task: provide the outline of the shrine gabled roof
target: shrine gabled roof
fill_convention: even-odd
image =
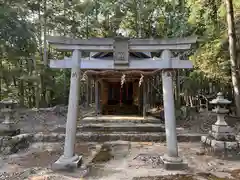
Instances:
[[[90,57],[97,58],[113,57],[113,52],[91,52],[90,55]],[[129,56],[140,58],[151,58],[151,53],[149,52],[131,52],[130,51]]]

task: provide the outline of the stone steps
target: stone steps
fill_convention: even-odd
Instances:
[[[144,117],[140,117],[122,116],[101,116],[97,117],[87,117],[83,118],[80,122],[82,124],[100,123],[119,123],[123,124],[128,123],[142,124],[149,123],[155,124],[159,124],[162,122],[158,119],[153,117],[142,118]]]
[[[166,137],[165,133],[146,133],[132,132],[126,133],[128,132],[120,133],[105,133],[87,132],[83,132],[81,133],[77,133],[76,136],[76,143],[87,142],[101,142],[99,143],[114,141],[121,141],[142,142],[166,142]],[[43,142],[47,142],[51,143],[56,142],[64,142],[65,137],[65,133],[46,133],[48,134],[40,133],[27,133],[25,134],[21,134],[16,136],[8,137],[0,137],[0,152],[9,154],[10,153],[15,153],[21,149],[26,149],[29,145],[29,143]],[[201,136],[207,134],[196,134],[179,133],[177,136],[178,142],[200,142]]]
[[[123,141],[142,142],[164,142],[166,141],[166,137],[165,133],[148,133],[130,132],[108,133],[88,132],[77,133],[77,141],[82,141],[97,142],[116,141]],[[178,134],[177,136],[178,142],[200,142],[201,140],[201,136],[204,134],[187,134],[183,133],[185,134]]]
[[[76,142],[99,142],[118,141],[122,141],[143,142],[164,142],[166,141],[166,137],[165,133],[146,133],[132,132],[126,133],[128,132],[120,133],[122,132],[116,133],[108,133],[88,132],[80,132],[76,134]],[[39,133],[34,134],[30,133],[26,133],[28,134],[22,134],[15,136],[9,138],[14,140],[11,142],[20,142],[24,139],[28,142],[64,142],[65,137],[65,133],[47,133],[49,134]],[[178,133],[177,136],[178,142],[200,142],[201,140],[201,136],[206,135],[207,134],[193,133]],[[1,146],[3,142],[0,138],[0,146]],[[9,137],[6,139],[8,143]]]
[[[165,132],[165,127],[163,123],[162,125],[159,119],[152,117],[142,118],[144,117],[128,116],[94,116],[92,117],[86,117],[79,121],[78,124],[77,128],[77,132],[96,132],[103,133],[120,132],[124,133],[125,132],[137,132],[141,133],[152,132]],[[53,129],[54,132],[65,132],[65,125]]]
[[[82,124],[77,127],[77,132],[99,132],[103,133],[120,132],[160,132],[164,132],[165,130],[165,129],[164,125],[160,124],[155,124],[147,123],[143,124],[125,123],[117,124],[119,123],[89,123],[87,124]],[[53,131],[56,132],[65,132],[65,127],[58,127]]]
[[[109,115],[107,116],[100,116],[86,117],[81,120],[77,128],[77,132],[97,132],[101,133],[122,132],[137,132],[141,133],[150,132],[162,132],[166,131],[164,126],[159,119],[152,117],[146,117],[146,118],[134,116],[113,116]]]
[[[139,117],[113,116],[100,116],[98,117],[88,117],[78,122],[77,131],[77,141],[91,141],[95,142],[116,141],[128,141],[139,142],[143,141],[150,142],[163,142],[166,140],[165,131],[165,125],[158,119],[150,117],[146,118]],[[200,142],[202,134],[186,134],[186,130],[177,128],[178,141],[183,142],[193,141]],[[65,129],[64,125],[59,127],[55,128],[52,132],[63,134],[65,134]]]

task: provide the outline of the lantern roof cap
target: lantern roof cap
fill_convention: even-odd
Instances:
[[[218,93],[217,94],[217,98],[212,100],[212,101],[209,102],[212,104],[217,104],[221,105],[222,103],[222,105],[226,104],[230,104],[232,102],[224,98],[223,93],[221,92]]]

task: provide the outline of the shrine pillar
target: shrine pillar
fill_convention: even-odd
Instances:
[[[93,100],[93,82],[91,78],[90,83],[90,103],[92,106]]]
[[[99,94],[100,96],[99,91],[99,82],[96,78],[95,83],[95,104],[96,112],[96,116],[98,116],[100,112],[99,113],[100,107],[100,99]]]
[[[168,151],[168,155],[171,156],[178,156],[178,151],[176,133],[176,126],[175,109],[174,102],[173,89],[172,72],[168,71],[163,71],[162,74],[163,93],[164,109],[165,122],[166,134],[167,145]]]
[[[86,82],[86,97],[87,95],[86,102],[86,106],[89,107],[91,103],[91,93],[90,95],[91,91],[90,88],[91,90],[91,80],[88,78]]]
[[[142,89],[143,93],[142,91],[143,97],[143,102],[142,100],[143,104],[142,102],[143,106],[142,105],[143,109],[143,117],[145,118],[146,117],[147,105],[147,87],[146,78],[145,78],[143,83],[141,84],[143,85]]]
[[[74,153],[76,134],[76,129],[78,116],[79,108],[79,95],[80,73],[80,69],[79,67],[81,59],[81,51],[77,50],[73,50],[72,61],[72,67],[71,72],[70,89],[69,96],[68,109],[66,127],[64,151],[63,155],[54,163],[52,167],[55,169],[64,169],[75,168],[79,166],[81,162],[82,157],[77,155]]]
[[[165,168],[168,169],[178,169],[182,167],[183,163],[182,164],[182,159],[178,157],[178,148],[177,143],[176,126],[175,107],[174,103],[173,84],[172,72],[168,70],[163,70],[162,73],[162,80],[163,92],[164,110],[165,126],[166,136],[167,150],[167,154],[161,157],[164,163]],[[162,59],[167,62],[171,64],[171,52],[168,50],[164,50],[162,54]]]

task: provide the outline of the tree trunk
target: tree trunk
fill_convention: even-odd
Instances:
[[[142,13],[141,15],[142,11],[142,7],[143,5],[142,0],[139,0],[138,5],[138,16],[137,14],[138,20],[138,38],[142,38]]]
[[[20,105],[22,107],[24,107],[24,83],[22,78],[20,79],[19,80],[18,86],[19,84],[18,88],[19,87]],[[22,72],[23,68],[22,60],[19,60],[20,70],[20,76],[22,76]]]
[[[190,106],[193,107],[194,105],[193,101],[192,96],[189,96],[189,98]]]
[[[44,5],[43,3],[44,8],[43,23],[43,32],[44,30],[43,34],[44,38],[43,36],[44,40],[43,38],[44,42],[44,54],[43,59],[45,67],[49,66],[48,65],[47,50],[47,43],[46,38],[47,28],[47,24],[46,26],[47,22],[47,17],[46,13],[47,9],[47,4],[46,0],[44,0]]]
[[[2,99],[2,77],[0,75],[0,102]],[[2,59],[0,62],[0,69],[3,69],[2,64]]]
[[[35,82],[34,82],[35,100],[34,104],[36,108],[39,108],[40,106],[40,89],[39,85],[40,87],[39,81],[40,83],[40,79],[37,78]],[[38,74],[36,68],[36,60],[34,56],[33,58],[33,62],[34,76],[37,77],[38,77]]]
[[[95,0],[95,19],[98,23],[98,14],[99,13],[98,6],[98,0]]]
[[[232,0],[225,0],[227,13],[228,34],[229,40],[229,49],[231,66],[232,82],[234,91],[236,110],[237,116],[240,116],[240,81],[238,77],[239,77],[239,69],[237,61],[236,42],[236,35],[235,30],[234,17],[233,4]]]
[[[90,38],[89,37],[89,12],[86,17],[86,39]]]

